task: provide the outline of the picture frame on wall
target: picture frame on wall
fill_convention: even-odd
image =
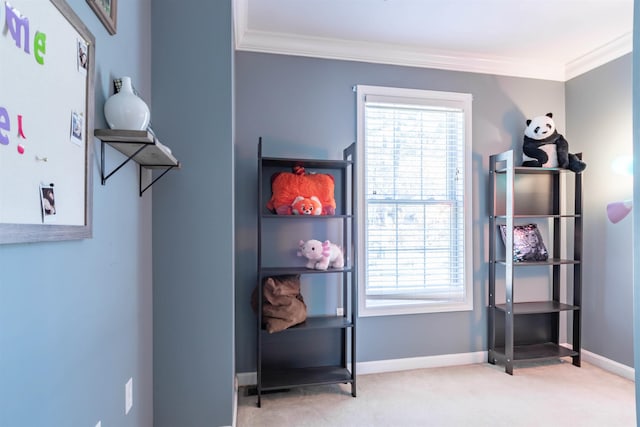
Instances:
[[[110,35],[114,35],[117,30],[117,0],[87,0],[87,2],[96,14],[107,30]]]

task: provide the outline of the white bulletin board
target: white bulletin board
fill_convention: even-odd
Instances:
[[[89,238],[92,234],[92,145],[94,98],[95,41],[94,37],[64,0],[0,0],[0,112],[0,243],[12,243]]]

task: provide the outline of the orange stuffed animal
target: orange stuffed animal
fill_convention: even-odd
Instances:
[[[301,197],[308,200],[315,196],[318,199],[321,209],[320,215],[335,215],[336,204],[334,196],[334,179],[332,175],[328,174],[307,174],[299,167],[296,173],[284,172],[278,172],[272,176],[272,196],[266,206],[270,210],[280,215],[291,215],[293,213],[293,206],[296,198]]]
[[[297,196],[292,205],[292,213],[295,215],[321,215],[322,211],[322,206],[320,200],[316,196],[312,196],[308,198]]]

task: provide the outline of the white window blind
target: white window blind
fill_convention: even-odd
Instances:
[[[364,257],[359,264],[363,270],[360,277],[365,278],[361,296],[361,313],[371,309],[403,306],[412,311],[439,311],[470,308],[471,293],[467,265],[469,248],[466,243],[471,230],[467,226],[470,205],[466,205],[468,164],[467,124],[470,119],[470,96],[437,92],[401,90],[359,86],[359,147],[365,152],[358,157],[365,160],[361,182],[365,183],[360,209],[365,217],[360,220],[363,239],[360,252]]]

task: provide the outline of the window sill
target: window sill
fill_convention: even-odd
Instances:
[[[473,305],[471,301],[451,302],[404,301],[400,302],[392,300],[369,300],[360,302],[358,317],[365,317],[399,315],[422,314],[446,312],[469,311],[473,311]]]

